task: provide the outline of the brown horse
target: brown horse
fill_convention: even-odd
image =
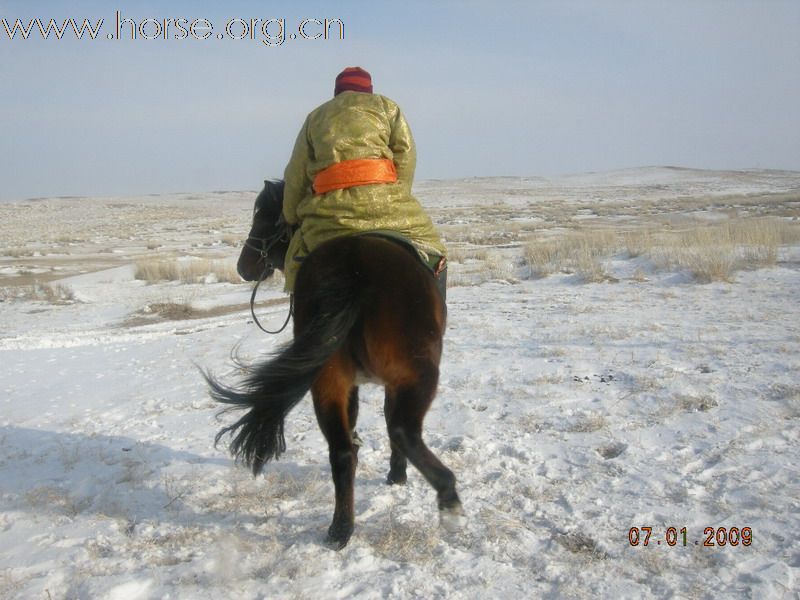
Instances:
[[[445,301],[432,274],[407,246],[380,236],[360,235],[340,238],[322,244],[304,260],[297,275],[294,297],[294,340],[279,353],[262,365],[254,365],[239,389],[227,388],[206,374],[214,400],[249,411],[217,435],[217,443],[225,434],[231,434],[230,452],[257,475],[266,462],[286,451],[283,430],[286,415],[310,389],[319,425],[327,441],[335,491],[335,510],[327,538],[340,549],[346,545],[354,529],[354,478],[360,441],[355,431],[358,409],[358,381],[364,379],[383,384],[385,391],[385,416],[391,448],[388,484],[405,484],[408,459],[437,491],[439,508],[443,517],[462,514],[454,476],[429,449],[422,440],[422,421],[436,393],[446,314]],[[268,181],[256,200],[251,231],[239,258],[238,271],[248,281],[265,279],[276,269],[282,269],[291,231],[282,218],[283,182]]]

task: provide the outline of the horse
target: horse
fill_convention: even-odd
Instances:
[[[284,419],[310,389],[318,424],[328,444],[330,465],[335,491],[335,509],[326,539],[339,550],[349,542],[354,529],[354,484],[358,450],[361,443],[355,428],[359,410],[358,384],[364,381],[380,382],[385,390],[384,410],[391,450],[387,484],[405,485],[409,460],[435,490],[443,523],[458,522],[463,514],[453,472],[440,461],[422,440],[423,419],[436,395],[446,318],[445,301],[434,276],[408,246],[383,236],[358,234],[337,238],[323,243],[303,259],[297,275],[293,299],[293,340],[272,358],[251,367],[239,387],[227,387],[205,372],[212,398],[232,408],[248,411],[216,435],[215,444],[228,434],[231,454],[258,475],[266,463],[285,452]],[[295,229],[283,221],[283,181],[267,181],[255,202],[251,229],[236,266],[243,280],[258,282],[283,269],[288,244]]]

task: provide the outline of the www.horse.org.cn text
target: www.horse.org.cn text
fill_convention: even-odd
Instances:
[[[48,40],[74,39],[83,41],[108,40],[163,40],[242,40],[259,41],[269,47],[276,47],[293,40],[344,40],[344,22],[337,18],[305,18],[292,22],[284,18],[230,18],[222,25],[217,26],[211,20],[204,18],[169,17],[136,19],[122,15],[121,11],[116,11],[114,20],[66,18],[62,20],[35,18],[29,20],[4,18],[0,19],[0,36],[12,41],[37,39]]]

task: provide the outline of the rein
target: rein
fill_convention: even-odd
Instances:
[[[285,242],[289,241],[291,237],[291,228],[287,226],[272,236],[264,238],[249,236],[244,243],[245,246],[258,253],[264,262],[264,269],[260,277],[257,281],[254,287],[251,295],[250,304],[251,315],[256,326],[262,331],[268,334],[274,335],[283,332],[287,326],[292,316],[293,312],[294,296],[290,295],[289,311],[284,323],[278,330],[274,331],[268,330],[262,326],[255,313],[255,300],[258,288],[261,282],[267,278],[271,271],[274,271],[275,267],[268,259],[269,252],[275,244],[282,241]],[[251,243],[251,240],[260,242],[261,246],[259,247]]]
[[[272,266],[267,265],[261,278],[256,282],[251,295],[250,303],[251,315],[256,326],[262,331],[268,334],[276,335],[284,331],[288,324],[293,314],[294,295],[291,293],[289,300],[289,311],[283,325],[277,331],[270,331],[263,327],[257,317],[254,310],[255,299],[258,288],[260,284],[266,277],[267,273]]]

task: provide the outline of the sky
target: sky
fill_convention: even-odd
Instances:
[[[357,64],[372,73],[374,89],[399,103],[414,133],[418,151],[417,179],[447,179],[480,176],[548,176],[660,165],[718,169],[766,168],[800,170],[800,5],[796,0],[736,0],[384,1],[162,1],[132,0],[71,2],[0,0],[0,16],[10,28],[18,18],[26,28],[32,18],[103,22],[98,39],[76,40],[72,33],[43,40],[37,29],[25,40],[18,31],[12,40],[0,22],[0,183],[0,201],[52,196],[122,196],[173,192],[257,189],[264,178],[280,178],[306,114],[331,97],[336,73]],[[308,38],[322,34],[324,19],[335,20],[329,39],[304,39],[297,33],[301,22]],[[260,27],[269,20],[270,45],[266,44]],[[123,23],[116,40],[117,10]],[[243,34],[256,18],[252,37]],[[140,28],[132,41],[131,23]]]

